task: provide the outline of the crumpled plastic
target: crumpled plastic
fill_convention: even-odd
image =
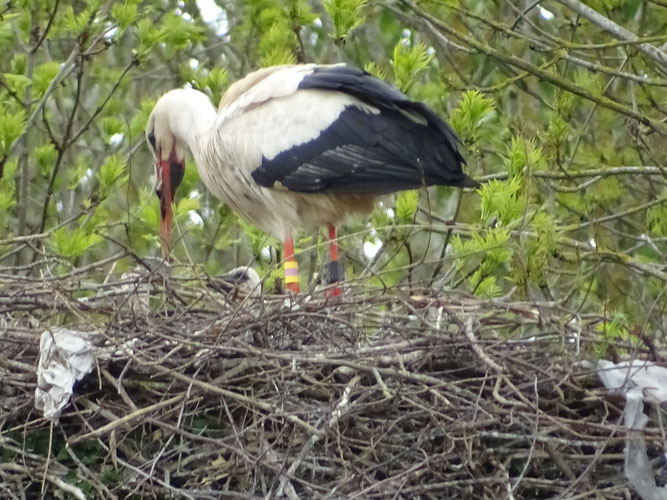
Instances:
[[[667,400],[667,368],[646,361],[638,360],[627,361],[616,364],[607,360],[599,360],[598,365],[598,375],[606,388],[613,390],[622,390],[626,399],[626,405],[624,411],[624,423],[629,432],[624,451],[625,461],[624,470],[626,477],[643,500],[667,500],[667,488],[657,486],[651,464],[648,458],[646,444],[640,431],[645,428],[649,420],[644,411],[644,400],[660,403]],[[664,447],[667,457],[667,442]]]
[[[38,378],[37,387],[35,391],[35,407],[43,412],[45,417],[52,419],[56,419],[68,403],[73,392],[74,383],[92,371],[95,362],[94,349],[92,342],[92,335],[86,332],[77,331],[64,328],[57,328],[43,332],[40,339],[40,355],[37,373]]]
[[[659,402],[667,401],[667,368],[642,360],[637,360],[627,361],[616,364],[610,361],[604,360],[598,361],[598,374],[602,382],[606,388],[614,390],[623,388],[627,392],[635,388],[640,389],[644,397],[649,397]]]

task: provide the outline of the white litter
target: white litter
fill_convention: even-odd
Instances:
[[[598,363],[598,374],[602,382],[606,388],[613,390],[623,389],[627,394],[630,390],[637,389],[644,397],[651,398],[659,402],[667,401],[667,368],[646,361],[638,360],[627,361],[616,364],[607,360],[600,360]]]
[[[53,419],[57,418],[68,403],[72,394],[75,381],[81,380],[85,375],[91,372],[94,364],[94,348],[91,341],[91,334],[63,328],[56,328],[42,333],[40,340],[40,356],[37,374],[38,379],[35,394],[35,404],[36,408],[43,411],[45,417]]]
[[[651,463],[648,458],[646,444],[640,431],[645,428],[649,420],[648,416],[644,412],[644,400],[659,403],[667,401],[667,368],[647,361],[635,360],[623,362],[616,364],[607,360],[599,360],[597,366],[600,379],[605,387],[611,390],[622,390],[626,399],[626,405],[624,411],[624,419],[625,427],[629,430],[624,451],[625,460],[624,473],[641,498],[645,500],[667,500],[667,488],[657,486]],[[667,452],[667,442],[662,445]]]

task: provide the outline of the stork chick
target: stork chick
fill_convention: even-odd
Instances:
[[[476,187],[478,183],[462,172],[463,158],[457,148],[458,139],[452,129],[424,104],[412,101],[392,85],[361,70],[344,64],[330,65],[307,64],[269,67],[253,72],[231,86],[223,96],[217,111],[204,93],[188,88],[172,90],[160,98],[150,116],[146,132],[147,140],[156,158],[157,190],[161,208],[161,243],[164,257],[169,251],[175,192],[183,177],[186,147],[190,149],[205,186],[248,221],[284,241],[286,285],[292,292],[299,292],[298,270],[292,237],[294,229],[306,225],[327,225],[329,229],[331,282],[340,281],[335,226],[349,214],[370,214],[378,197],[389,193],[433,185]],[[341,290],[336,286],[332,293],[337,296]]]

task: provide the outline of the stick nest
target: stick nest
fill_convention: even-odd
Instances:
[[[222,292],[208,280],[183,280],[135,272],[116,282],[90,285],[82,275],[50,280],[3,278],[0,285],[0,380],[0,497],[31,498],[46,490],[73,498],[397,498],[629,498],[634,496],[623,475],[623,447],[627,432],[621,424],[623,397],[603,391],[594,372],[580,368],[580,361],[600,349],[598,326],[606,318],[576,314],[557,304],[487,301],[457,294],[402,288],[379,290],[350,285],[340,298],[330,299],[322,292],[290,298],[285,296],[245,297],[237,291]],[[75,386],[74,398],[54,424],[33,408],[40,333],[61,325],[93,334],[100,349],[96,370]],[[663,436],[657,411],[643,434],[651,456],[658,456]],[[634,355],[652,359],[658,352],[633,346]],[[628,347],[619,342],[612,347],[617,353]]]

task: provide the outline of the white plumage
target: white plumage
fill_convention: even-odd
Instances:
[[[156,157],[162,215],[163,249],[168,247],[173,197],[183,175],[185,148],[190,148],[205,186],[247,220],[286,242],[288,258],[293,230],[304,225],[325,224],[332,227],[349,214],[371,212],[377,197],[389,192],[434,184],[473,186],[477,184],[462,172],[463,159],[457,150],[455,134],[434,113],[420,103],[414,103],[392,86],[355,68],[342,65],[322,65],[310,64],[266,68],[250,74],[230,87],[223,97],[217,112],[206,95],[193,89],[179,89],[168,92],[157,103],[148,121],[147,137]]]

